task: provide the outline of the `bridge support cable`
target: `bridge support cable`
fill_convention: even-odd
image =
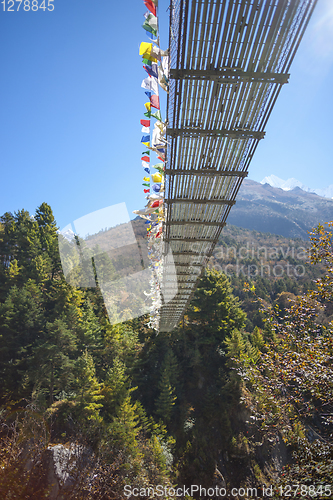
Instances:
[[[173,254],[177,273],[178,291],[173,300],[161,306],[159,331],[169,331],[176,327],[184,314],[196,288],[199,276],[209,260],[241,185],[258,144],[264,137],[266,124],[281,89],[289,80],[289,69],[317,1],[308,0],[170,0],[170,84],[167,107],[167,147],[164,237]],[[164,272],[164,281],[168,284],[168,266]]]

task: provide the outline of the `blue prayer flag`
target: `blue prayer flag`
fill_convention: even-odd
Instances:
[[[158,78],[158,73],[157,64],[155,63],[153,63],[152,66],[145,65],[143,66],[147,73],[151,76],[155,78]]]

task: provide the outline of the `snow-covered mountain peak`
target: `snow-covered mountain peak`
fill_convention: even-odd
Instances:
[[[304,191],[317,194],[322,197],[333,198],[333,184],[323,189],[312,189],[305,185],[300,181],[294,178],[290,178],[286,180],[284,180],[272,174],[272,175],[266,177],[261,181],[261,185],[267,183],[273,187],[282,189],[286,191],[289,191],[297,187],[298,187]]]
[[[296,187],[298,187],[307,192],[311,192],[310,188],[309,188],[301,182],[298,180],[294,178],[290,178],[286,181],[274,175],[271,175],[266,177],[261,181],[261,185],[267,183],[273,187],[280,188],[286,191],[292,190]]]

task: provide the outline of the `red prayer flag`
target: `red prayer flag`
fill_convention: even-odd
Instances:
[[[145,127],[150,127],[150,120],[140,120],[140,124]]]
[[[155,208],[160,206],[162,203],[162,201],[160,200],[158,201],[156,201],[152,203],[151,208]]]
[[[143,0],[145,5],[148,9],[155,17],[156,15],[156,7],[152,1],[153,0]]]
[[[150,189],[144,189],[144,193],[149,193],[150,191]]]
[[[148,162],[150,162],[150,157],[148,156],[144,156],[140,158],[142,159],[141,160]]]
[[[157,156],[158,159],[164,162],[165,160],[165,158],[160,157],[162,156]]]
[[[150,100],[151,106],[157,109],[160,109],[159,97],[157,95],[153,94],[152,96],[151,94]]]

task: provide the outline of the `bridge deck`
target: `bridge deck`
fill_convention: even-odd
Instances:
[[[178,292],[174,299],[162,306],[160,313],[160,331],[169,331],[174,328],[182,317],[196,288],[199,276],[212,253],[248,168],[259,141],[264,137],[265,126],[283,84],[288,81],[288,71],[317,0],[170,0],[170,88],[167,107],[167,133],[166,208],[165,237],[174,255],[178,280]],[[163,278],[168,281],[167,267]]]

